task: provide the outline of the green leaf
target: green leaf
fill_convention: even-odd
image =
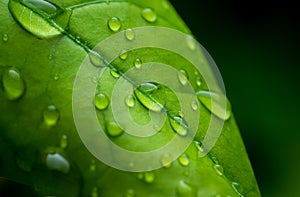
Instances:
[[[0,34],[3,38],[0,42],[0,74],[1,78],[0,101],[0,176],[32,186],[42,195],[69,196],[198,196],[260,196],[253,172],[232,113],[227,109],[226,116],[222,116],[222,108],[217,108],[217,114],[212,110],[209,95],[214,99],[214,94],[202,94],[208,88],[205,80],[200,84],[201,75],[196,73],[192,64],[179,55],[163,49],[149,47],[127,51],[120,51],[120,57],[111,62],[106,62],[105,56],[93,50],[96,45],[111,36],[123,31],[129,41],[135,39],[133,29],[137,27],[152,26],[168,27],[189,34],[189,30],[168,2],[163,0],[144,1],[140,0],[98,1],[78,0],[67,1],[57,0],[48,1],[38,0],[2,0],[0,4]],[[97,67],[102,67],[104,71],[100,79],[96,78],[98,73],[91,75],[90,80],[83,83],[96,83],[95,108],[98,120],[113,143],[128,150],[142,152],[156,149],[169,142],[177,133],[183,137],[189,134],[189,124],[180,113],[181,107],[175,91],[161,84],[135,84],[134,78],[127,78],[125,74],[129,69],[142,67],[152,62],[158,62],[173,66],[179,73],[179,82],[185,84],[187,80],[192,84],[192,88],[199,93],[199,100],[191,105],[197,113],[201,114],[197,132],[193,142],[179,158],[171,163],[172,153],[165,154],[162,160],[163,168],[147,172],[126,172],[107,166],[92,155],[82,142],[77,132],[72,113],[72,97],[76,75],[84,60],[88,60]],[[151,120],[151,113],[166,113],[167,120],[161,127],[156,129],[160,131],[156,135],[146,138],[133,137],[125,132],[115,122],[110,96],[119,79],[127,80],[135,90],[124,102],[135,122],[144,125]],[[203,148],[202,144],[211,119],[218,119],[217,125],[210,125],[214,128],[226,120],[219,139],[211,151],[205,157],[199,157]],[[209,62],[202,53],[203,64],[210,66]],[[112,48],[119,43],[111,43]],[[83,93],[82,98],[88,96]],[[206,95],[206,99],[200,96]]]

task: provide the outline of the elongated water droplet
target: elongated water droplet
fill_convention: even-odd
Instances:
[[[193,195],[193,190],[191,186],[186,183],[182,180],[180,180],[176,187],[176,192],[178,197],[192,197]]]
[[[98,197],[98,189],[95,185],[95,188],[94,186],[91,193],[91,197]]]
[[[185,167],[189,165],[190,163],[190,161],[187,155],[185,154],[181,155],[178,159],[179,163],[183,166]]]
[[[236,193],[241,197],[243,197],[243,193],[242,195],[243,192],[243,189],[241,185],[240,184],[236,182],[232,182],[232,186]]]
[[[49,105],[45,111],[43,112],[43,116],[44,122],[47,126],[51,127],[56,125],[58,122],[60,114],[56,107],[53,105]]]
[[[195,146],[197,150],[201,153],[205,152],[204,151],[204,150],[200,142],[198,141],[194,141]]]
[[[128,51],[126,50],[122,50],[119,56],[121,60],[126,60],[128,56]]]
[[[8,42],[9,39],[8,34],[3,34],[2,38],[3,42]]]
[[[124,131],[119,127],[117,123],[113,122],[108,122],[106,125],[107,134],[112,137],[117,137],[123,134]]]
[[[129,30],[128,28],[125,32],[125,37],[128,38],[126,39],[130,41],[134,40],[135,36],[135,34],[134,30],[129,28]]]
[[[153,183],[155,179],[155,174],[152,172],[145,172],[144,175],[144,181],[147,183]]]
[[[94,66],[99,67],[104,67],[108,65],[106,64],[105,63],[103,57],[98,53],[95,51],[90,51],[89,53],[89,57],[90,61]]]
[[[63,135],[61,138],[60,145],[61,148],[63,149],[67,148],[68,144],[68,139],[67,135]]]
[[[182,136],[186,136],[188,133],[188,126],[186,122],[183,118],[179,116],[174,116],[176,117],[170,117],[169,120],[171,126],[176,133]]]
[[[115,69],[110,69],[110,72],[113,77],[117,79],[118,78],[120,77],[120,73],[119,75],[118,71],[114,70]]]
[[[121,26],[121,22],[119,18],[115,17],[112,17],[112,18],[108,20],[108,25],[109,29],[113,31],[114,32],[118,32],[116,31],[120,30]]]
[[[152,23],[156,21],[157,20],[157,16],[155,11],[153,9],[149,8],[144,8],[146,9],[142,10],[142,17],[148,22]]]
[[[21,76],[19,72],[16,68],[9,68],[4,71],[2,78],[2,82],[4,90],[8,99],[11,100],[16,100],[22,97],[25,93],[25,83]]]
[[[134,63],[134,66],[139,69],[140,67],[141,69],[142,63],[141,59],[136,59]]]
[[[222,166],[218,164],[215,164],[214,167],[215,170],[221,177],[224,173],[224,171]]]
[[[190,50],[194,51],[196,48],[196,42],[194,38],[190,35],[189,34],[186,38],[186,42],[188,47],[189,47]]]
[[[180,70],[178,73],[178,78],[180,82],[182,85],[186,85],[188,81],[188,76],[185,70]]]
[[[62,34],[58,29],[51,24],[49,19],[50,15],[55,13],[57,11],[57,7],[54,5],[46,1],[40,0],[35,0],[15,1],[11,0],[10,2],[9,0],[9,9],[15,20],[25,29],[29,32],[38,37],[43,39],[52,38]],[[33,11],[32,12],[33,8],[41,11],[44,13],[40,13]]]
[[[198,93],[197,91],[198,98],[205,107],[212,113],[218,117],[224,120],[228,120],[230,118],[231,114],[231,106],[226,96],[222,95],[207,91],[199,91]],[[212,107],[212,100],[215,104],[214,110]],[[223,104],[226,105],[226,106],[221,105]]]
[[[128,190],[127,191],[125,195],[125,197],[135,197],[135,193],[134,190],[130,189]]]
[[[172,163],[172,159],[173,159],[171,155],[169,154],[164,154],[161,158],[161,163],[163,167],[167,168],[171,167]]]
[[[95,160],[92,160],[89,168],[91,172],[92,171],[95,171],[96,169],[96,164]]]
[[[101,93],[97,94],[95,97],[95,102],[94,100],[95,105],[98,110],[105,110],[108,106],[110,102],[108,98],[105,94]]]
[[[127,106],[131,108],[134,107],[135,103],[135,99],[134,99],[133,95],[129,95],[129,96],[125,98],[125,102]]]
[[[154,91],[158,89],[157,85],[156,85],[152,83],[144,83],[146,84],[141,84],[134,92],[139,101],[148,109],[155,112],[160,112],[163,108],[163,107],[160,103],[156,102],[151,98],[148,95]]]
[[[55,170],[60,171],[64,173],[68,173],[70,169],[70,165],[67,159],[58,153],[53,153],[55,154],[48,154],[46,158],[46,164],[49,170]]]
[[[199,88],[202,84],[202,81],[200,77],[197,77],[196,82],[196,84]]]
[[[198,110],[198,105],[197,101],[192,101],[192,102],[191,106],[194,111]]]

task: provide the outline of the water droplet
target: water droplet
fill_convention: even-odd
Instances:
[[[194,111],[198,110],[198,105],[197,101],[192,101],[192,102],[191,106]]]
[[[11,100],[16,100],[22,97],[25,93],[25,83],[21,76],[19,72],[16,68],[12,68],[12,67],[4,71],[2,78],[2,82],[4,90],[8,99]]]
[[[163,0],[162,3],[163,8],[165,9],[169,9],[170,7],[169,3],[167,2],[169,1]]]
[[[108,122],[106,125],[106,130],[108,135],[112,137],[117,137],[123,134],[124,131],[119,127],[117,123],[113,122]]]
[[[215,164],[214,167],[215,170],[221,177],[224,173],[224,171],[222,166],[218,164]]]
[[[222,95],[207,91],[199,91],[198,93],[197,91],[198,98],[205,107],[212,113],[218,117],[224,120],[228,120],[230,118],[231,114],[231,106],[226,96]],[[215,105],[214,109],[212,109],[212,100],[215,104]],[[221,105],[225,102],[226,106]]]
[[[155,179],[155,174],[152,172],[145,172],[144,175],[144,181],[147,183],[153,183]]]
[[[2,38],[3,42],[8,42],[9,39],[8,34],[3,34]]]
[[[120,73],[119,75],[118,71],[114,70],[115,69],[110,69],[110,72],[113,77],[117,79],[118,78],[120,77]]]
[[[182,85],[186,85],[188,81],[188,76],[185,70],[180,70],[178,73],[178,78],[180,82]]]
[[[68,146],[68,139],[67,135],[63,135],[61,138],[60,145],[61,148],[64,149]]]
[[[67,159],[58,153],[53,153],[55,154],[48,154],[46,158],[46,164],[49,170],[55,170],[60,171],[64,173],[68,173],[70,169],[70,165]]]
[[[219,163],[218,159],[214,156],[212,156],[211,159],[215,164],[219,164]]]
[[[105,2],[108,6],[109,4],[110,6],[111,0],[105,0]]]
[[[183,166],[185,167],[189,165],[190,163],[190,161],[187,155],[185,154],[181,155],[178,159],[178,162]]]
[[[57,74],[55,74],[53,78],[55,81],[59,80],[59,75]]]
[[[164,154],[161,158],[161,163],[163,166],[163,167],[167,168],[171,167],[173,158],[172,157],[170,154]]]
[[[89,58],[92,64],[97,67],[104,67],[108,65],[106,64],[105,63],[103,57],[101,55],[95,51],[90,51],[89,54]]]
[[[91,194],[91,197],[98,197],[98,188],[97,187],[93,187]]]
[[[92,171],[95,171],[96,169],[96,164],[95,160],[92,160],[89,168],[91,172]]]
[[[48,56],[48,60],[52,60],[53,59],[53,55],[51,54],[49,55]]]
[[[112,18],[108,20],[108,26],[110,29],[111,30],[114,32],[117,32],[119,29],[120,31],[121,25],[120,19],[116,17],[112,17]]]
[[[182,136],[186,136],[188,133],[188,127],[186,122],[183,118],[179,116],[174,116],[176,117],[170,117],[169,120],[171,126],[176,133]]]
[[[130,41],[134,40],[135,36],[135,34],[134,30],[129,28],[129,30],[128,28],[125,32],[125,37]]]
[[[242,192],[243,194],[243,189],[241,185],[240,184],[236,182],[232,182],[232,186],[235,191],[239,196],[243,197]]]
[[[134,92],[139,101],[148,109],[155,112],[160,112],[163,108],[163,106],[159,103],[154,101],[149,95],[149,94],[158,89],[157,85],[156,85],[152,83],[143,83],[145,84],[141,84]]]
[[[142,63],[141,59],[136,59],[134,63],[134,66],[139,69],[140,67],[141,69]]]
[[[125,195],[125,197],[135,197],[135,193],[134,190],[130,189],[128,190],[127,191]]]
[[[194,36],[188,35],[186,38],[186,42],[188,47],[189,47],[190,50],[194,51],[196,48],[196,42],[194,38],[192,37]]]
[[[43,39],[52,38],[62,34],[60,30],[59,30],[47,21],[51,14],[53,14],[57,11],[57,7],[54,5],[46,1],[40,0],[35,0],[15,1],[11,0],[10,2],[9,0],[9,9],[15,20],[26,30],[39,38]],[[33,9],[37,9],[41,12],[45,12],[42,14],[47,16],[43,17],[42,17],[40,13],[33,11]]]
[[[94,100],[95,105],[98,110],[105,110],[108,106],[110,102],[108,98],[105,94],[101,93],[97,94],[95,97],[95,102]]]
[[[129,95],[129,96],[125,98],[125,102],[127,106],[131,108],[134,107],[135,103],[135,99],[134,99],[133,95]]]
[[[204,150],[201,144],[202,143],[198,141],[194,141],[195,146],[198,151],[202,153],[204,152]]]
[[[119,56],[121,60],[126,60],[128,56],[128,51],[126,50],[122,50]]]
[[[51,127],[56,125],[59,119],[60,114],[56,107],[53,105],[49,105],[43,113],[43,116],[44,122],[46,125]]]
[[[156,21],[157,20],[157,16],[154,10],[150,8],[145,8],[142,12],[142,17],[148,22],[152,23]]]
[[[193,196],[192,193],[193,195],[193,190],[191,186],[186,183],[182,180],[180,180],[176,187],[176,192],[178,197],[188,197]]]
[[[200,77],[197,77],[196,82],[196,84],[199,88],[202,84],[202,81]]]

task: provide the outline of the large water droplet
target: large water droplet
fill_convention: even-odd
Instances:
[[[116,79],[120,77],[120,74],[118,73],[119,72],[111,68],[110,71],[111,75],[115,78],[116,78]]]
[[[186,38],[186,42],[189,49],[193,51],[196,49],[196,42],[194,38],[190,35],[189,34]]]
[[[171,167],[172,163],[172,159],[173,159],[171,155],[166,153],[167,154],[164,154],[161,158],[161,163],[163,166],[163,167],[167,168]]]
[[[105,94],[101,93],[97,94],[95,97],[95,102],[94,100],[95,105],[98,110],[105,110],[108,106],[110,102],[108,98]]]
[[[134,190],[130,189],[128,190],[127,191],[125,195],[125,197],[135,197],[135,193]]]
[[[4,90],[8,99],[11,100],[15,100],[20,98],[24,95],[25,91],[25,83],[20,74],[18,70],[14,68],[10,68],[6,70],[5,70],[2,77],[2,82]]]
[[[9,39],[8,34],[3,34],[2,38],[3,42],[8,42]]]
[[[224,173],[224,171],[222,166],[218,164],[215,164],[214,167],[215,170],[221,177]]]
[[[106,125],[107,134],[112,137],[117,137],[121,135],[123,134],[121,133],[125,132],[119,127],[117,123],[113,122],[108,122]]]
[[[188,81],[188,76],[185,70],[180,70],[178,73],[178,78],[180,82],[182,85],[186,85]]]
[[[131,108],[134,107],[135,103],[135,99],[134,99],[133,95],[129,95],[129,96],[125,98],[125,102],[127,106]]]
[[[105,63],[103,57],[101,55],[95,51],[90,51],[89,54],[89,58],[92,64],[97,67],[104,67],[108,65],[106,64]]]
[[[146,9],[142,10],[142,17],[148,22],[152,23],[156,21],[157,20],[157,16],[154,10],[150,8],[144,8]]]
[[[176,187],[176,192],[178,197],[192,197],[193,195],[193,190],[191,186],[186,183],[182,180],[180,180]]]
[[[50,15],[55,14],[58,8],[54,5],[46,1],[40,0],[34,0],[14,1],[9,1],[9,6],[10,12],[13,16],[16,21],[25,29],[29,32],[38,37],[43,39],[48,38],[57,37],[55,36],[61,35],[61,31],[56,28],[50,21]],[[38,8],[39,12],[33,11],[33,9],[37,10]]]
[[[197,91],[198,98],[205,107],[212,113],[218,117],[224,120],[228,120],[230,118],[231,114],[231,106],[226,96],[222,95],[207,91],[199,91],[198,93]],[[212,99],[215,104],[214,110],[212,107]],[[225,102],[226,104],[226,106],[221,105]]]
[[[95,185],[95,188],[94,186],[91,193],[91,197],[98,197],[98,189]]]
[[[118,32],[116,31],[120,30],[121,26],[121,22],[119,18],[115,17],[112,17],[112,18],[108,20],[108,25],[109,29],[113,31],[114,32]]]
[[[63,149],[67,148],[68,144],[68,139],[67,135],[63,135],[61,138],[60,145],[61,148]]]
[[[144,83],[146,84],[141,84],[134,92],[139,101],[148,109],[155,112],[160,112],[163,108],[163,107],[160,103],[156,102],[151,98],[148,95],[152,92],[158,89],[157,85],[156,85],[152,83]]]
[[[153,183],[155,179],[155,174],[152,172],[145,172],[144,175],[144,181],[147,183]]]
[[[134,66],[139,69],[140,67],[141,69],[142,63],[141,59],[136,59],[134,63]]]
[[[176,117],[170,117],[169,120],[171,126],[176,133],[182,136],[186,136],[188,133],[188,126],[186,122],[183,118],[179,116],[174,116]]]
[[[128,28],[125,32],[125,37],[130,41],[134,40],[135,36],[135,34],[134,30],[129,28],[129,30]]]
[[[53,105],[49,105],[43,113],[43,116],[44,122],[46,125],[51,127],[56,125],[59,119],[60,114],[56,107]]]
[[[236,193],[241,197],[243,197],[243,193],[242,195],[243,192],[243,189],[241,185],[240,184],[236,182],[232,182],[232,186]]]
[[[126,60],[128,56],[128,51],[126,50],[122,50],[119,56],[121,60]]]
[[[46,164],[49,170],[55,170],[60,171],[64,173],[68,173],[70,169],[70,165],[67,159],[58,153],[53,153],[55,154],[48,154],[46,158]]]
[[[178,159],[178,162],[183,166],[185,167],[189,165],[190,163],[190,161],[187,155],[185,154],[181,155]]]

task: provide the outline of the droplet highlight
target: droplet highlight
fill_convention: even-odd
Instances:
[[[43,113],[43,116],[44,122],[47,126],[51,127],[57,125],[59,119],[60,113],[57,109],[56,106],[52,105],[49,105]]]
[[[128,38],[126,39],[130,41],[134,40],[135,36],[135,34],[134,30],[129,28],[130,29],[125,30],[125,37]]]
[[[183,118],[179,116],[174,116],[176,117],[170,117],[169,120],[171,126],[174,131],[181,136],[186,136],[188,133],[188,126],[186,122]]]
[[[16,100],[22,97],[25,93],[25,83],[21,76],[19,71],[15,68],[11,67],[11,68],[4,70],[4,72],[2,78],[2,82],[5,94],[9,100]]]
[[[64,173],[68,173],[70,169],[70,165],[67,159],[60,154],[59,153],[55,153],[53,154],[48,154],[46,158],[46,164],[48,168],[48,169],[52,170],[56,170]]]
[[[95,102],[94,100],[95,106],[98,110],[105,110],[108,106],[110,102],[108,98],[105,94],[101,93],[97,94],[95,97]]]
[[[106,128],[107,134],[111,137],[117,137],[123,134],[124,131],[120,128],[118,124],[114,122],[109,122],[106,124]]]
[[[119,31],[121,27],[121,23],[120,19],[116,17],[112,17],[112,18],[108,20],[108,26],[111,31],[115,32]]]
[[[142,16],[146,21],[150,23],[154,23],[157,19],[157,17],[156,13],[153,9],[149,8],[144,8],[146,9],[142,10]]]

